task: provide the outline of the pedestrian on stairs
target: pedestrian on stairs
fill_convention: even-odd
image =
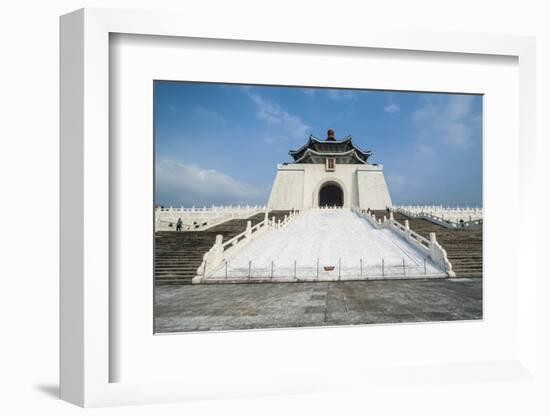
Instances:
[[[176,224],[176,231],[182,231],[182,222],[181,218],[178,218],[178,220]]]

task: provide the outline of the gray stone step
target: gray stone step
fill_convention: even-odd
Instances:
[[[429,233],[435,232],[437,240],[446,251],[448,258],[452,265],[457,277],[482,277],[482,270],[483,248],[482,246],[483,234],[482,229],[474,230],[463,229],[459,230],[455,230],[447,228],[424,219],[415,218],[411,218],[401,213],[394,213],[394,219],[402,224],[408,219],[411,230],[429,239]],[[388,219],[390,215],[384,211],[373,211],[377,218],[382,219],[385,214]]]
[[[191,280],[195,275],[197,269],[202,262],[204,254],[212,247],[218,234],[223,235],[223,241],[227,241],[245,230],[248,219],[254,225],[260,222],[266,217],[263,213],[246,219],[230,220],[204,231],[175,232],[171,231],[155,233],[155,284],[168,285],[191,284]],[[281,219],[289,212],[269,212],[269,218]]]

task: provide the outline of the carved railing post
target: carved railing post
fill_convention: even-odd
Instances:
[[[214,266],[221,262],[223,255],[223,235],[219,234],[216,237],[214,246],[213,259],[211,262]]]
[[[430,254],[433,259],[433,252],[435,245],[437,242],[436,238],[436,234],[435,232],[431,232],[429,233],[430,247]]]
[[[430,239],[429,247],[430,251],[430,257],[434,262],[445,270],[450,277],[454,277],[455,275],[454,271],[452,270],[452,266],[447,256],[446,252],[437,241],[435,233],[431,232],[429,235]]]
[[[251,221],[249,220],[248,219],[246,229],[246,233],[245,235],[248,240],[251,236]]]

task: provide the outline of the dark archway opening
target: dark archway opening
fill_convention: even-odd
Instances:
[[[328,206],[332,206],[343,207],[343,192],[340,186],[333,183],[329,183],[321,187],[319,194],[319,206],[322,207]]]

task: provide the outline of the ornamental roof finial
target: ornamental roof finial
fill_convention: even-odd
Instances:
[[[327,134],[327,141],[335,141],[335,133],[333,129],[328,129]]]

